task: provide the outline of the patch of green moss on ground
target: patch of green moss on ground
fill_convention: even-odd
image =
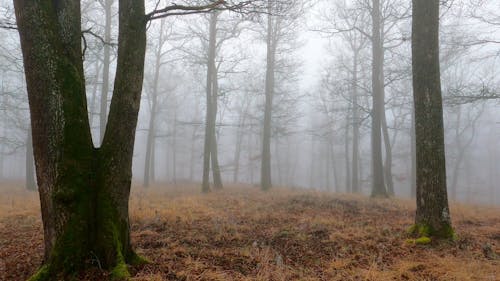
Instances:
[[[44,265],[31,277],[27,280],[30,281],[42,281],[49,280],[50,274],[50,266],[48,265]]]

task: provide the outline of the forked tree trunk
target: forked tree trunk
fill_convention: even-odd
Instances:
[[[371,136],[372,158],[372,197],[387,197],[387,194],[384,179],[384,173],[382,155],[381,120],[382,116],[381,112],[384,106],[383,98],[381,90],[382,90],[381,70],[383,62],[382,59],[382,53],[383,53],[381,41],[380,18],[380,0],[373,0],[372,19],[372,92],[372,132]]]
[[[444,134],[442,101],[440,79],[439,50],[439,0],[413,0],[412,47],[413,82],[415,114],[417,181],[416,199],[417,205],[415,225],[415,232],[420,235],[447,238],[453,238],[453,230],[451,224],[446,185],[446,172]]]
[[[217,16],[217,12],[212,12],[210,16],[209,29],[209,41],[207,61],[206,95],[206,112],[204,144],[203,167],[202,192],[210,192],[210,165],[212,160],[212,164],[215,162],[211,159],[212,154],[211,153],[215,139],[214,132],[215,134],[215,125],[216,113],[213,104],[214,87],[213,82],[216,75],[216,68],[215,64],[216,54]]]
[[[129,275],[125,264],[141,261],[130,245],[128,206],[131,178],[131,169],[135,132],[142,88],[146,36],[145,27],[144,2],[140,0],[120,0],[120,23],[118,57],[114,94],[111,106],[108,125],[101,148],[93,148],[87,109],[81,43],[80,0],[60,1],[45,0],[35,1],[15,0],[14,2],[24,61],[32,124],[33,144],[40,196],[44,234],[45,253],[44,266],[30,280],[52,280],[67,279],[77,271],[89,266],[88,261],[98,259],[101,267],[113,269],[112,274],[115,278],[125,278]]]

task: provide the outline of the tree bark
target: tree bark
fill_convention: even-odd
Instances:
[[[134,263],[140,260],[131,248],[128,215],[128,205],[131,177],[131,169],[134,139],[142,85],[146,36],[145,27],[144,2],[136,0],[120,0],[120,23],[117,73],[108,126],[101,149],[93,147],[87,109],[81,44],[80,1],[35,1],[15,0],[14,2],[23,55],[32,123],[33,145],[43,220],[45,253],[44,266],[29,280],[56,280],[63,279],[81,269],[91,266],[87,261],[98,259],[102,267],[112,269],[112,275],[117,278],[128,278],[126,263]]]
[[[410,194],[411,198],[416,198],[416,151],[415,130],[415,113],[413,107],[411,111],[411,118],[410,145],[411,149],[410,150],[411,167],[410,176]]]
[[[415,230],[419,235],[446,238],[450,238],[454,236],[451,224],[446,185],[446,172],[444,134],[442,100],[440,78],[439,51],[439,0],[413,0],[412,49],[413,82],[415,115],[417,182],[417,206],[415,224]]]
[[[33,147],[31,129],[28,129],[28,133],[26,141],[26,184],[26,189],[32,191],[33,191],[37,190],[37,186],[35,178],[35,169],[34,164]]]

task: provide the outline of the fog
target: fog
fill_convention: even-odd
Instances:
[[[292,188],[310,188],[335,192],[351,192],[353,184],[353,155],[357,155],[358,191],[370,195],[372,179],[371,117],[372,113],[372,43],[368,36],[372,29],[368,1],[360,0],[295,1],[283,8],[289,10],[275,17],[280,19],[273,23],[275,39],[275,69],[270,148],[272,186]],[[451,200],[482,204],[500,204],[500,46],[500,3],[493,0],[457,0],[444,2],[441,11],[441,75],[444,100],[445,137],[448,188]],[[202,14],[156,20],[149,25],[144,84],[133,158],[133,178],[136,188],[141,188],[146,182],[175,184],[189,182],[202,183],[207,99],[207,67],[209,60],[211,14]],[[266,47],[268,23],[264,15],[243,15],[222,10],[216,18],[215,65],[217,111],[215,129],[218,163],[224,185],[245,184],[258,187],[261,182],[261,163],[266,94]],[[386,181],[392,182],[395,196],[410,197],[414,179],[412,154],[413,108],[411,61],[411,2],[400,0],[383,0],[382,5],[382,29],[384,108],[382,113],[384,126],[382,151]],[[23,182],[33,178],[29,113],[18,33],[10,28],[15,21],[11,1],[2,0],[0,11],[0,156],[0,180],[4,182]],[[82,1],[87,99],[94,144],[100,145],[101,99],[104,81],[105,49],[109,49],[109,83],[106,109],[111,100],[117,51],[117,3],[111,6],[110,43],[105,39],[105,12],[99,1]],[[153,9],[155,3],[149,0],[148,9]],[[359,135],[355,137],[353,127],[358,127]]]

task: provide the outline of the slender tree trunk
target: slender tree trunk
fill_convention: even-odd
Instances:
[[[154,153],[155,140],[156,132],[156,125],[157,103],[158,89],[159,83],[159,79],[161,67],[161,60],[163,41],[163,37],[164,21],[162,20],[160,24],[160,31],[156,53],[154,69],[153,87],[152,92],[150,97],[151,101],[150,116],[147,139],[146,148],[145,165],[143,183],[144,187],[149,187],[150,182],[154,173],[154,159],[153,161]]]
[[[372,144],[372,190],[371,197],[387,197],[387,194],[384,179],[384,173],[382,155],[382,146],[381,125],[382,111],[384,106],[383,97],[381,90],[383,86],[381,78],[381,71],[383,63],[382,53],[383,53],[381,41],[380,16],[380,0],[373,0],[372,19],[372,92]]]
[[[276,43],[274,31],[274,24],[271,5],[271,0],[268,3],[267,28],[267,51],[266,68],[265,91],[265,100],[264,119],[262,144],[261,167],[261,190],[268,190],[272,187],[271,170],[271,135],[272,113],[273,101],[275,82],[275,67],[276,47]]]
[[[455,139],[456,143],[455,145],[458,154],[454,164],[453,167],[452,181],[450,189],[451,193],[451,199],[454,201],[458,200],[457,199],[457,185],[459,174],[459,172],[464,155],[465,149],[462,145],[460,133],[461,121],[461,108],[459,105],[457,115],[455,127]]]
[[[352,170],[351,191],[354,193],[359,193],[360,189],[359,184],[359,150],[360,128],[360,124],[358,94],[358,56],[358,52],[355,50],[353,58],[353,68],[352,91],[352,124],[353,130],[352,153]]]
[[[212,173],[214,184],[214,189],[222,189],[223,187],[221,174],[219,162],[218,158],[217,135],[216,123],[217,119],[218,103],[218,75],[217,70],[215,66],[215,58],[212,63],[212,67],[214,71],[212,78],[212,100],[211,98],[212,113],[210,125],[211,137],[210,151],[212,164]],[[217,14],[214,15],[212,20],[217,21]]]
[[[120,280],[129,276],[125,263],[134,263],[140,260],[131,248],[128,207],[133,149],[143,76],[146,33],[144,2],[139,0],[120,0],[120,23],[117,74],[108,127],[101,148],[93,148],[87,109],[81,43],[80,1],[31,1],[15,0],[14,2],[23,55],[32,123],[33,145],[41,205],[44,234],[45,255],[44,266],[29,280],[52,280],[69,279],[76,271],[89,266],[89,256],[98,259],[102,268],[113,268],[112,276]]]
[[[101,67],[99,63],[99,60],[96,60],[95,65],[95,79],[92,91],[91,102],[89,115],[90,121],[90,126],[92,130],[94,123],[94,117],[97,113],[96,102],[97,104],[97,92],[99,79],[100,75]]]
[[[204,146],[203,169],[202,190],[204,192],[210,192],[210,168],[212,141],[213,141],[211,124],[214,115],[212,102],[213,90],[213,78],[215,74],[216,39],[217,27],[216,13],[212,12],[210,20],[209,33],[209,40],[208,55],[207,68],[206,91],[207,110],[206,111],[205,137]]]
[[[191,138],[190,160],[189,174],[189,178],[192,183],[194,180],[194,171],[196,152],[196,136],[197,128],[198,127],[194,126],[192,131]]]
[[[333,175],[335,192],[340,192],[340,183],[338,170],[336,160],[335,154],[334,147],[333,139],[330,139],[330,146],[331,148],[329,157],[331,158]]]
[[[109,71],[111,61],[110,56],[111,29],[112,11],[113,0],[104,0],[105,12],[105,29],[104,42],[105,40],[104,49],[103,74],[103,78],[101,91],[100,114],[100,139],[102,143],[106,129],[107,117],[108,100],[109,84]]]
[[[393,179],[392,172],[392,149],[387,122],[386,114],[384,109],[382,112],[382,127],[383,135],[385,150],[385,156],[384,171],[385,181],[387,185],[387,191],[388,195],[393,196],[395,195]]]
[[[317,160],[315,156],[315,146],[314,135],[311,135],[310,144],[310,150],[309,154],[311,158],[310,161],[310,167],[309,169],[310,171],[309,176],[310,174],[309,183],[309,187],[312,188],[314,187],[315,169],[315,161]]]
[[[445,238],[453,238],[446,185],[446,172],[444,134],[442,101],[440,79],[439,50],[439,0],[413,0],[412,49],[413,80],[415,116],[417,179],[417,205],[415,225],[415,230],[419,235],[434,236]]]
[[[173,176],[173,181],[175,186],[177,183],[177,109],[175,108],[173,109],[174,113],[173,119],[172,146],[172,166],[173,172],[172,170]]]
[[[349,113],[350,109],[349,108],[347,116],[344,136],[345,136],[344,142],[344,146],[345,166],[345,174],[346,190],[349,192],[353,192],[352,189],[351,176],[351,172],[350,167],[351,169],[351,164],[349,152],[349,118],[350,114]]]
[[[233,183],[238,183],[239,174],[241,151],[243,136],[243,131],[242,127],[243,127],[245,123],[245,119],[246,109],[245,112],[241,113],[241,114],[239,118],[238,125],[236,132],[236,143],[234,159]]]
[[[33,191],[37,190],[37,186],[35,178],[35,168],[34,164],[33,147],[31,129],[28,129],[28,133],[26,141],[26,186],[27,190]]]

